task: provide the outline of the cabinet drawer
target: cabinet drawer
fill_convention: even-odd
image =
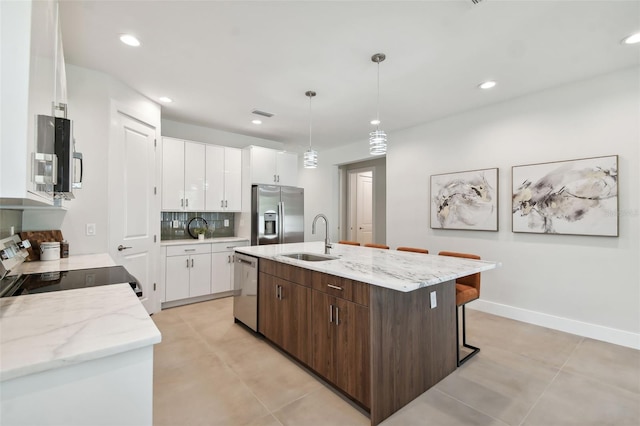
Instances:
[[[311,287],[311,271],[303,268],[278,262],[264,259],[259,262],[259,271],[267,274],[272,275],[285,280],[293,282],[306,287]]]
[[[190,244],[192,245],[168,246],[167,249],[167,256],[189,255],[194,254],[202,254],[211,253],[211,244]]]
[[[237,247],[244,246],[248,245],[248,242],[244,241],[237,241],[237,242],[215,243],[211,244],[211,252],[215,253],[216,252],[222,252],[233,251],[234,247]]]
[[[351,301],[365,306],[369,306],[369,285],[358,281],[318,272],[312,272],[311,278],[312,286],[314,289],[328,294],[337,297]]]

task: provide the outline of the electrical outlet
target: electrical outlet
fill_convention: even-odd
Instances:
[[[89,236],[95,236],[96,234],[96,224],[94,223],[90,223],[86,224],[86,235]]]
[[[431,309],[433,309],[437,307],[437,302],[436,291],[432,291],[430,294],[430,304]]]
[[[229,221],[230,220],[226,219],[224,221],[224,227],[228,227],[229,225]]]
[[[172,226],[174,229],[178,229],[180,226],[180,221],[178,220],[173,220],[172,222]]]

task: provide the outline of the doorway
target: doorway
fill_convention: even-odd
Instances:
[[[363,245],[367,243],[375,243],[384,244],[386,240],[386,161],[384,157],[380,159],[348,164],[340,166],[341,185],[340,208],[340,239],[356,241]]]

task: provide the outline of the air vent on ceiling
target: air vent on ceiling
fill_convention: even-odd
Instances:
[[[269,118],[273,116],[275,114],[267,112],[255,109],[251,111],[254,114],[262,116]]]
[[[477,4],[481,2],[483,0],[471,0],[473,4]]]

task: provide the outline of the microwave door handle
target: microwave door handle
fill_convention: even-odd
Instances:
[[[74,151],[73,156],[74,159],[76,159],[80,160],[80,178],[78,182],[73,182],[74,189],[75,188],[80,188],[82,187],[83,177],[83,154],[78,152]]]

